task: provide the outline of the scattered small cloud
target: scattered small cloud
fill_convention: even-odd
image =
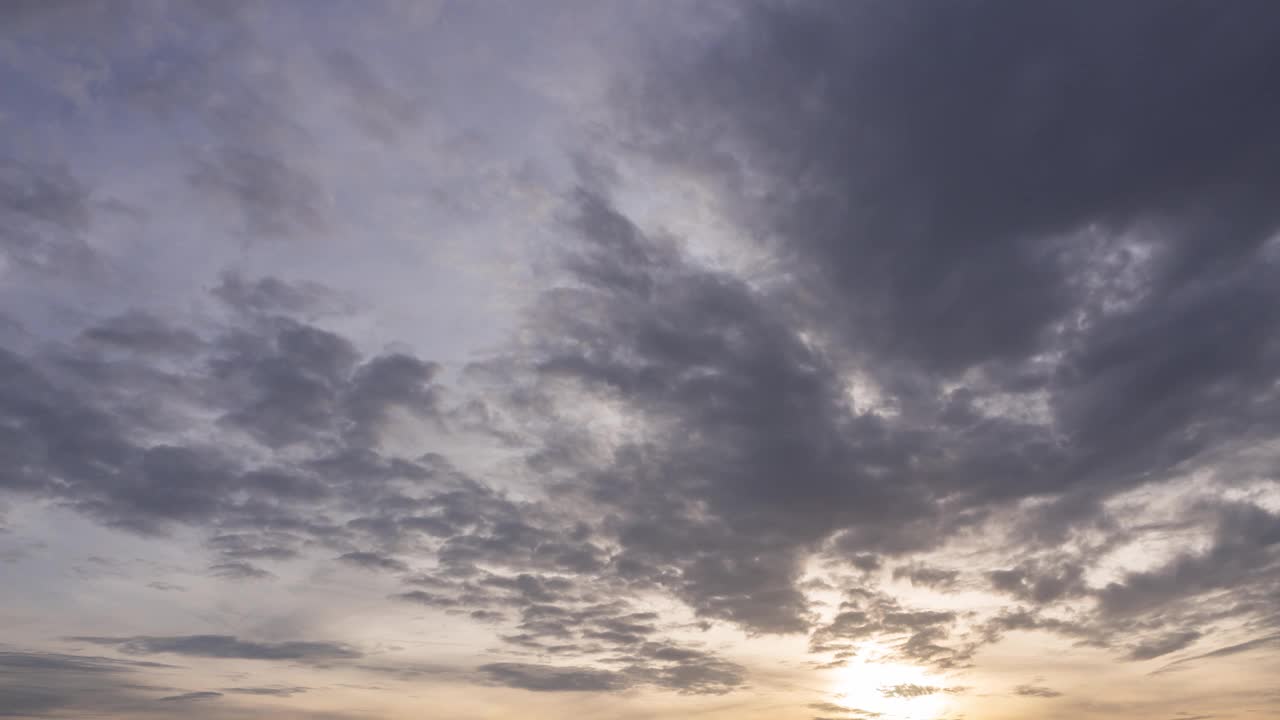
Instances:
[[[211,691],[198,691],[163,697],[159,698],[160,701],[175,702],[184,702],[210,700],[222,697],[222,693]]]
[[[1019,685],[1014,690],[1014,694],[1021,697],[1046,698],[1054,698],[1062,696],[1063,693],[1046,687],[1034,685]]]

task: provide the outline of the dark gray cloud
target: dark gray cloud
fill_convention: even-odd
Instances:
[[[1223,647],[1204,653],[1179,660],[1169,664],[1155,671],[1155,673],[1168,672],[1198,661],[1226,657],[1257,650],[1270,648],[1280,644],[1280,634],[1274,634]]]
[[[1224,408],[1191,400],[1205,387],[1200,381],[1265,361],[1268,346],[1250,342],[1271,313],[1223,329],[1243,341],[1227,365],[1203,364],[1192,355],[1167,352],[1165,337],[1191,352],[1197,325],[1177,321],[1234,301],[1265,311],[1267,293],[1251,294],[1269,271],[1252,265],[1275,219],[1262,199],[1277,180],[1267,155],[1280,106],[1258,86],[1277,61],[1266,40],[1280,19],[1267,3],[1242,3],[1226,11],[1193,2],[1170,13],[1162,3],[1140,2],[1115,10],[1084,4],[1041,10],[1007,2],[981,2],[939,9],[927,3],[777,6],[750,8],[702,61],[701,71],[651,80],[637,110],[665,131],[651,136],[661,150],[705,160],[700,148],[731,148],[769,183],[764,221],[778,226],[802,259],[814,258],[850,307],[866,307],[866,317],[847,312],[860,345],[946,375],[975,365],[1018,364],[1061,342],[1076,348],[1063,369],[1062,386],[1073,398],[1058,413],[1079,430],[1080,452],[1099,464],[1140,437],[1166,440],[1187,414]],[[1155,261],[1139,269],[1120,247],[1092,247],[1086,238],[1056,246],[1059,235],[1091,227],[1137,231],[1156,222]],[[1124,440],[1089,436],[1086,428],[1117,425],[1115,410],[1136,421],[1148,412],[1138,393],[1180,409],[1157,425],[1135,422]],[[1077,309],[1091,319],[1085,334],[1064,337],[1056,327]],[[1123,383],[1131,392],[1119,397],[1101,387],[1144,375],[1152,387]],[[1100,313],[1101,294],[1135,305],[1119,313]],[[1230,36],[1231,51],[1220,55],[1195,50]],[[1221,282],[1244,291],[1230,299],[1216,291]],[[1018,372],[998,382],[1042,382]],[[1155,58],[1175,58],[1177,73]],[[1123,328],[1151,333],[1143,341]]]
[[[97,262],[96,255],[83,238],[92,223],[93,212],[90,189],[74,175],[66,165],[28,163],[0,154],[0,260],[28,270],[55,273],[79,273],[91,269]]]
[[[84,331],[81,336],[85,341],[129,352],[152,353],[167,355],[189,355],[199,350],[203,340],[196,334],[188,329],[172,326],[160,318],[142,311],[132,311],[109,319]]]
[[[547,472],[575,473],[585,495],[614,514],[607,528],[623,548],[613,562],[625,576],[667,587],[701,614],[765,631],[803,630],[812,618],[797,583],[797,556],[821,546],[842,557],[927,550],[985,522],[993,509],[1036,498],[1015,529],[1028,549],[1054,547],[1079,529],[1119,534],[1101,503],[1118,493],[1215,460],[1225,449],[1277,435],[1276,255],[1268,242],[1280,222],[1270,197],[1280,185],[1273,157],[1280,104],[1264,87],[1280,60],[1270,40],[1280,15],[1267,3],[1246,2],[1231,8],[1139,2],[1114,10],[1083,3],[1044,10],[1010,2],[976,2],[944,7],[910,3],[751,5],[687,48],[672,40],[645,74],[619,91],[624,145],[710,184],[749,232],[776,237],[790,283],[755,287],[688,258],[677,240],[637,226],[596,186],[580,191],[567,211],[566,286],[546,295],[532,317],[534,368],[553,381],[625,409],[646,441],[605,450],[560,434],[536,459]],[[1036,605],[1095,598],[1113,616],[1155,608],[1164,593],[1194,594],[1241,583],[1271,555],[1225,545],[1221,552],[1118,583],[1097,593],[1083,581],[1094,556],[1033,559],[988,573],[992,588]],[[848,391],[850,368],[867,378],[886,412],[861,410]]]
[[[1216,590],[1252,583],[1275,583],[1274,563],[1280,555],[1280,516],[1252,504],[1224,504],[1215,510],[1217,525],[1211,546],[1203,552],[1182,554],[1157,569],[1127,574],[1120,582],[1110,583],[1099,592],[1100,608],[1108,614],[1123,616],[1150,610]]]
[[[229,327],[180,327],[140,313],[117,316],[87,327],[73,345],[51,345],[29,354],[0,349],[5,379],[0,385],[4,464],[0,488],[60,500],[113,526],[148,534],[164,533],[177,524],[210,528],[210,546],[223,557],[210,570],[220,576],[242,579],[268,576],[256,563],[296,558],[308,541],[358,553],[348,538],[365,532],[386,543],[427,531],[442,537],[471,534],[484,490],[473,482],[429,502],[421,481],[434,474],[447,485],[460,481],[441,459],[384,457],[373,449],[394,408],[434,421],[442,411],[435,365],[400,352],[365,358],[342,336],[287,317],[255,312]],[[266,462],[253,462],[231,449],[224,433],[235,433],[264,447]],[[344,529],[323,521],[323,508],[342,512],[351,518]],[[584,548],[561,548],[565,562],[585,563]],[[277,281],[269,287],[286,296],[294,287]],[[418,498],[406,504],[404,490],[416,483]],[[271,452],[288,448],[293,458],[272,460]],[[217,429],[202,424],[195,416],[216,417]],[[482,552],[501,553],[505,548],[495,543]],[[381,502],[396,512],[379,517]]]
[[[1160,636],[1139,642],[1132,647],[1128,657],[1132,660],[1147,660],[1159,657],[1187,648],[1202,636],[1201,632],[1194,630],[1189,630]]]
[[[993,589],[1013,596],[1021,600],[1042,604],[1049,603],[1059,599],[1079,596],[1085,593],[1086,589],[1083,578],[1084,566],[1068,561],[1052,566],[1044,566],[1040,563],[1032,562],[1024,563],[1014,568],[991,571],[987,575]]]
[[[935,567],[917,563],[893,568],[893,579],[906,579],[914,586],[920,586],[941,589],[945,589],[954,586],[959,575],[959,571]]]
[[[614,572],[673,590],[702,615],[735,621],[756,630],[785,631],[807,627],[810,613],[797,587],[799,556],[826,545],[837,558],[877,557],[867,551],[896,554],[935,547],[959,531],[980,526],[989,507],[978,502],[996,464],[1010,471],[1033,453],[1052,452],[1047,425],[980,414],[974,392],[948,391],[936,402],[917,397],[911,415],[860,414],[846,401],[834,355],[801,338],[806,317],[730,277],[702,267],[682,255],[670,239],[649,236],[597,194],[583,190],[567,213],[566,224],[575,236],[563,264],[577,285],[547,294],[532,318],[540,338],[532,349],[536,372],[552,384],[565,382],[606,402],[621,402],[650,438],[645,445],[617,447],[602,467],[589,432],[566,445],[563,433],[533,461],[547,473],[574,473],[584,498],[611,515],[604,530],[621,544]],[[1050,604],[1095,596],[1084,580],[1090,557],[1048,553],[986,574],[993,589],[1027,602]],[[1117,533],[1093,500],[1065,494],[1044,509],[1045,524],[1016,529],[1047,541],[1047,529],[1064,518],[1090,516],[1098,530]],[[966,663],[973,641],[953,647],[937,642],[945,630],[936,628],[915,637],[903,650],[915,658],[947,663]],[[959,575],[908,563],[895,576],[946,588]],[[1117,586],[1097,595],[1104,606],[1114,607],[1127,591]],[[650,479],[655,471],[667,480],[659,485]]]
[[[689,263],[669,240],[647,235],[599,196],[583,190],[576,199],[568,223],[580,240],[565,262],[582,287],[548,294],[536,316],[539,338],[537,372],[552,381],[573,380],[605,401],[622,401],[654,439],[646,444],[615,448],[610,468],[578,467],[592,500],[620,509],[609,529],[624,546],[615,562],[620,572],[669,587],[703,615],[732,620],[759,630],[794,631],[805,628],[806,604],[797,587],[800,551],[816,546],[838,527],[861,523],[883,536],[867,545],[914,546],[930,541],[885,519],[927,515],[931,510],[919,485],[908,481],[889,485],[876,481],[878,473],[906,462],[911,449],[891,436],[878,418],[849,412],[837,374],[820,351],[805,343],[787,315],[739,280]],[[543,456],[549,462],[578,453]],[[700,518],[695,506],[711,510]]]
[[[1012,631],[1042,630],[1063,636],[1085,645],[1100,647],[1109,647],[1109,635],[1116,635],[1086,621],[1079,621],[1047,616],[1036,610],[1023,607],[1012,609],[1004,609],[982,624],[981,629],[987,642],[995,642],[1001,639],[1005,633]]]
[[[42,717],[58,713],[109,712],[142,712],[149,700],[146,693],[147,687],[137,682],[144,672],[173,668],[165,664],[82,655],[23,651],[5,649],[0,652],[0,717]]]
[[[347,433],[353,443],[368,444],[374,442],[387,419],[388,409],[399,408],[425,419],[435,418],[439,414],[442,401],[440,388],[432,383],[442,368],[438,364],[424,361],[410,355],[397,353],[382,355],[371,359],[356,368],[350,382],[350,387],[344,398],[344,409],[349,425]]]
[[[299,539],[295,536],[285,533],[265,533],[259,534],[237,533],[215,535],[206,542],[209,546],[216,549],[222,556],[232,559],[250,559],[287,560],[298,556],[298,551],[292,546]],[[261,485],[270,485],[286,494],[288,485],[292,479],[286,476],[258,476]],[[308,495],[303,489],[299,494]]]
[[[722,695],[738,689],[746,684],[747,672],[744,667],[706,652],[662,644],[651,644],[642,647],[637,655],[619,657],[617,661],[627,663],[625,671],[638,681],[683,694]]]
[[[158,698],[159,701],[176,702],[184,702],[208,700],[216,699],[222,697],[222,693],[214,691],[198,691],[169,696]]]
[[[274,578],[273,574],[250,563],[241,561],[235,561],[214,564],[209,567],[210,574],[216,577],[234,580],[258,580]]]
[[[284,697],[289,697],[307,692],[309,688],[293,686],[294,687],[239,687],[221,688],[220,693],[261,696]]]
[[[312,282],[287,282],[276,277],[268,276],[251,279],[236,271],[227,271],[222,273],[218,284],[212,288],[211,293],[235,312],[247,315],[274,315],[303,316],[341,312],[347,305],[336,292],[320,284]]]
[[[225,424],[243,430],[269,447],[282,447],[336,431],[341,386],[354,369],[358,359],[357,351],[347,339],[312,326],[283,321],[277,329],[260,335],[242,331],[229,338],[213,361],[213,373],[232,390],[241,389],[238,407],[224,417]]]
[[[494,683],[522,689],[541,692],[595,692],[621,690],[631,684],[619,673],[582,667],[540,665],[520,663],[494,663],[482,666],[478,669]]]
[[[189,635],[185,636],[170,636],[100,637],[84,636],[67,638],[71,641],[110,646],[131,655],[173,654],[199,657],[232,658],[264,660],[296,660],[318,662],[361,658],[362,652],[340,643],[306,641],[266,642],[249,641],[226,635]]]
[[[1146,217],[1174,214],[1195,198],[1188,221],[1221,219],[1234,240],[1204,243],[1199,238],[1175,236],[1153,279],[1157,287],[1219,260],[1234,264],[1256,249],[1273,217],[1262,199],[1277,180],[1268,156],[1280,104],[1260,90],[1276,60],[1267,39],[1280,20],[1266,2],[1241,3],[1227,11],[1190,2],[1172,13],[1160,2],[1137,2],[1117,10],[1084,3],[1044,9],[998,0],[938,8],[927,2],[751,6],[682,73],[648,77],[634,110],[656,151],[708,165],[710,152],[729,153],[731,164],[763,175],[764,221],[781,229],[794,251],[820,260],[863,344],[935,371],[948,372],[991,361],[1013,361],[1036,352],[1081,295],[1072,255],[1045,241],[1091,224],[1122,228]],[[1229,36],[1232,48],[1221,55],[1208,49]],[[1181,65],[1169,75],[1165,57]]]
[[[339,561],[358,567],[373,570],[383,570],[397,572],[406,572],[410,569],[404,562],[393,558],[369,552],[350,552],[338,557]]]
[[[102,673],[125,672],[138,668],[164,668],[172,666],[152,662],[125,660],[92,656],[37,652],[6,651],[0,652],[0,661],[8,672],[30,671],[37,672],[49,672],[72,671],[88,673]]]

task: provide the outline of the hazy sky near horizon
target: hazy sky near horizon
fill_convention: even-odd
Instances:
[[[1280,5],[1268,0],[445,1],[172,2],[0,1],[0,718],[381,719],[1180,720],[1280,718]]]

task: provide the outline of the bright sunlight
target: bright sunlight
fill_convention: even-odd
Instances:
[[[884,648],[872,642],[859,647],[859,657],[834,673],[832,690],[837,703],[843,707],[892,720],[937,720],[946,711],[950,698],[943,680],[928,673],[924,668],[886,660],[889,654]]]

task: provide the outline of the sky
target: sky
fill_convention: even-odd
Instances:
[[[706,720],[1260,720],[1280,717],[1280,32],[1280,6],[1270,0],[654,0],[324,0],[216,2],[10,0],[0,4],[0,716],[17,718]]]

